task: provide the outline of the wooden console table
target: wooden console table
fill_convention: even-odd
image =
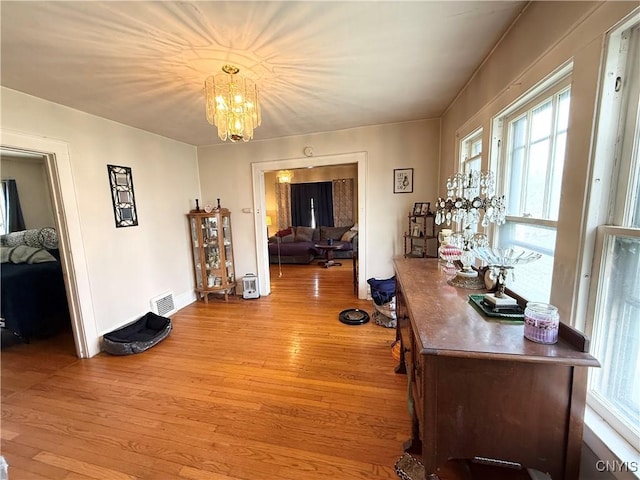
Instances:
[[[449,286],[435,259],[394,258],[397,283],[396,309],[397,319],[397,337],[401,342],[401,356],[397,371],[409,375],[413,425],[412,447],[421,450],[427,476],[433,473],[449,459],[482,457],[519,463],[523,466],[549,473],[554,480],[578,480],[581,452],[587,377],[587,368],[600,365],[588,352],[588,339],[578,331],[561,323],[558,343],[553,345],[538,344],[524,338],[522,322],[501,322],[485,317],[468,302],[469,291]]]

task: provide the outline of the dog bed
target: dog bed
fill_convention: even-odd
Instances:
[[[108,353],[115,355],[127,355],[140,353],[154,346],[167,337],[172,329],[171,319],[157,315],[152,312],[149,312],[133,323],[119,329],[103,335],[103,349]]]

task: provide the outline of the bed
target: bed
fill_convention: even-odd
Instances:
[[[0,269],[0,315],[4,320],[4,328],[26,342],[35,337],[47,337],[55,334],[70,325],[70,320],[65,287],[59,251],[57,248],[34,247],[18,243],[15,239],[9,241],[10,245],[6,244],[8,238],[3,238],[2,255]],[[45,242],[49,247],[55,244]]]

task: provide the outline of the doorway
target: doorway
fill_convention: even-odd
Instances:
[[[365,299],[366,295],[366,223],[365,194],[366,190],[367,152],[355,152],[351,153],[316,157],[307,157],[292,159],[253,163],[252,170],[256,241],[256,253],[260,291],[260,295],[268,295],[270,291],[270,280],[267,229],[266,220],[267,212],[266,207],[265,172],[279,170],[309,168],[324,166],[335,166],[345,164],[357,164],[358,187],[357,192],[357,215],[359,231],[358,235],[359,239],[358,253],[359,257],[358,298]]]
[[[1,148],[15,153],[36,155],[44,157],[46,175],[50,190],[56,229],[58,233],[59,246],[75,346],[77,357],[88,358],[100,352],[99,339],[93,315],[93,308],[89,285],[89,278],[85,261],[84,245],[82,240],[79,216],[69,154],[70,147],[67,143],[47,138],[0,130],[2,141]]]

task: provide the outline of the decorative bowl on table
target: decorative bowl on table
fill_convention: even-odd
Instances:
[[[473,250],[476,257],[486,263],[490,273],[490,278],[497,281],[497,292],[495,296],[499,298],[506,296],[504,292],[506,287],[507,280],[513,280],[514,275],[512,270],[518,265],[523,265],[539,259],[543,256],[542,255],[532,251],[514,248],[504,248],[478,247]]]

